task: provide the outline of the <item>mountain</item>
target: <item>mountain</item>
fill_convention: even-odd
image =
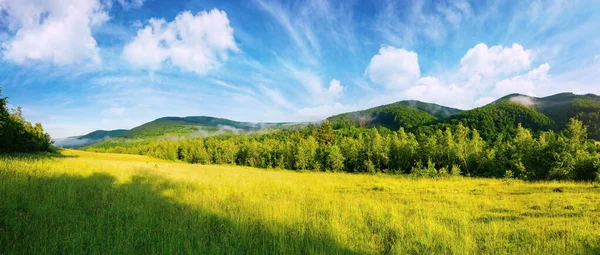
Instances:
[[[403,127],[411,131],[424,132],[430,132],[438,128],[453,127],[461,123],[472,128],[478,129],[484,138],[493,138],[502,133],[513,134],[518,124],[535,131],[553,130],[558,131],[562,130],[571,117],[582,120],[589,128],[590,137],[600,141],[600,97],[592,94],[582,95],[577,95],[570,93],[563,93],[547,97],[539,98],[516,94],[509,95],[487,105],[466,111],[440,105],[418,101],[401,101],[364,110],[340,114],[327,118],[332,124],[334,128],[341,128],[349,126],[368,127],[384,127],[394,130]],[[176,139],[181,139],[229,134],[277,129],[293,129],[303,126],[297,123],[262,123],[240,122],[227,119],[205,116],[190,116],[186,117],[163,117],[128,130],[96,131],[77,139],[92,139],[111,137],[111,139],[94,144],[94,146],[105,146],[118,145],[124,143],[142,143],[155,140]]]
[[[214,133],[233,133],[253,131],[269,127],[274,127],[287,125],[291,123],[261,123],[239,122],[227,119],[204,116],[189,116],[187,117],[163,117],[134,128],[118,136],[124,138],[135,138],[154,137],[167,135],[182,136],[205,136]]]
[[[289,123],[285,122],[279,123],[262,123],[240,122],[227,119],[205,116],[189,116],[187,117],[166,117],[160,118],[133,128],[110,139],[89,145],[95,147],[108,147],[117,145],[141,143],[158,140],[172,140],[185,139],[250,132],[261,131],[270,129],[295,128],[298,123]]]
[[[88,139],[93,140],[106,139],[117,136],[126,132],[130,130],[122,129],[118,129],[116,130],[97,130],[82,136],[78,137],[78,139]]]
[[[335,128],[339,128],[347,126],[369,127],[382,126],[396,131],[400,126],[409,129],[448,118],[453,115],[462,111],[458,109],[442,106],[435,104],[412,100],[408,100],[380,106],[360,111],[345,113],[326,118]]]
[[[493,138],[502,133],[513,134],[518,124],[535,131],[553,130],[558,132],[563,129],[572,117],[581,120],[588,128],[589,137],[600,141],[600,96],[591,94],[581,95],[570,93],[563,93],[550,96],[538,98],[519,94],[510,94],[484,106],[464,111],[434,104],[417,101],[403,101],[359,111],[340,114],[328,118],[335,128],[340,128],[348,126],[371,127],[380,126],[395,130],[400,127],[421,132],[431,132],[436,129],[456,126],[460,123],[478,130],[484,138]]]
[[[549,130],[553,126],[554,122],[551,118],[539,112],[534,108],[509,100],[505,100],[501,99],[490,104],[455,114],[446,119],[432,125],[428,128],[435,129],[454,126],[460,123],[471,128],[477,129],[484,139],[494,138],[501,134],[514,134],[517,125],[520,124],[524,127],[536,131]]]
[[[58,147],[73,148],[81,147],[100,142],[122,134],[130,130],[120,129],[115,130],[97,130],[82,136],[70,137],[65,138],[53,139],[54,145]]]
[[[584,125],[588,126],[589,137],[600,141],[600,96],[592,94],[578,95],[571,93],[561,93],[555,95],[539,98],[516,94],[509,95],[498,100],[497,102],[513,101],[534,109],[552,119],[554,122],[551,128],[556,131],[563,129],[572,117],[582,121]]]

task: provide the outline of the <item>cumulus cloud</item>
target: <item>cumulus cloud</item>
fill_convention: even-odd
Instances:
[[[389,46],[386,46],[379,49],[379,53],[371,58],[369,65],[365,71],[366,74],[372,82],[382,85],[389,89],[405,88],[418,79],[421,74],[419,67],[419,60],[416,53],[402,49]]]
[[[382,47],[377,55],[372,58],[365,72],[366,76],[374,83],[383,85],[387,89],[386,94],[378,97],[375,101],[384,102],[391,102],[406,99],[414,99],[446,105],[459,108],[468,108],[488,104],[498,97],[513,93],[519,93],[533,95],[541,83],[549,79],[550,64],[545,63],[534,69],[530,69],[533,58],[531,50],[527,50],[518,44],[513,44],[510,48],[499,45],[489,47],[481,42],[470,49],[462,58],[457,68],[461,72],[447,72],[432,76],[420,77],[420,72],[417,53],[392,47]],[[526,74],[519,74],[528,70]]]
[[[97,44],[91,33],[91,29],[104,23],[108,20],[107,6],[98,0],[50,0],[46,1],[26,0],[0,0],[0,13],[7,14],[1,18],[8,24],[9,39],[0,46],[4,58],[20,64],[28,60],[47,61],[61,65],[83,62],[100,63],[100,58]]]
[[[333,97],[335,98],[341,96],[342,92],[343,94],[344,87],[342,87],[340,81],[336,79],[333,79],[330,83],[330,85],[328,89],[328,93]]]
[[[500,96],[512,93],[518,93],[525,94],[531,96],[535,96],[536,88],[540,85],[542,81],[548,80],[549,76],[550,65],[548,63],[544,63],[537,68],[532,70],[525,74],[516,76],[496,82],[493,91],[493,93]]]
[[[188,11],[183,12],[176,16],[173,21],[167,22],[163,19],[150,19],[147,26],[139,30],[135,39],[124,47],[123,57],[135,67],[153,70],[159,69],[166,60],[170,60],[172,64],[186,71],[190,71],[203,75],[220,66],[222,62],[227,60],[229,52],[240,52],[233,35],[234,30],[230,25],[226,12],[215,9],[208,12],[202,11],[194,15]]]
[[[490,47],[483,43],[479,43],[474,47],[470,49],[460,61],[461,69],[460,67],[461,72],[469,74],[480,74],[486,76],[507,75],[524,71],[530,67],[532,60],[532,54],[531,50],[525,50],[521,45],[514,43],[511,48],[498,45]]]
[[[431,102],[462,108],[467,108],[473,100],[474,95],[472,91],[456,85],[455,84],[445,85],[436,78],[427,76],[419,79],[416,83],[416,86],[409,88],[403,92],[404,96],[409,98],[422,100],[425,99]]]
[[[396,48],[391,46],[386,46],[379,49],[379,53],[373,57],[365,71],[365,75],[367,75],[372,82],[382,85],[389,89],[399,89],[406,88],[413,84],[420,76],[420,72],[417,53],[400,48]]]

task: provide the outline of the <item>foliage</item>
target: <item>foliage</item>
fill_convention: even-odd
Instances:
[[[452,115],[461,111],[457,109],[441,106],[436,104],[426,103],[418,101],[400,101],[395,103],[376,107],[360,111],[341,114],[326,119],[332,123],[335,128],[340,128],[352,126],[363,127],[378,127],[380,126],[395,130],[401,127],[409,129],[414,128],[435,121],[435,120],[448,118]]]
[[[518,124],[522,125],[526,128],[538,131],[549,130],[553,122],[551,119],[535,110],[519,104],[506,101],[498,101],[498,102],[481,107],[459,113],[452,116],[448,119],[436,123],[427,127],[420,127],[419,132],[431,133],[434,129],[453,128],[460,123],[472,129],[478,130],[484,139],[495,139],[501,136],[514,136]]]
[[[0,88],[0,153],[24,152],[51,151],[53,148],[49,135],[45,133],[40,122],[33,125],[29,122],[25,121],[22,116],[21,108],[19,106],[10,113],[7,107],[8,99],[2,97]]]
[[[581,121],[573,119],[563,132],[557,133],[551,131],[543,132],[536,136],[528,129],[521,125],[516,125],[513,136],[500,137],[494,140],[483,139],[478,130],[470,128],[460,122],[452,128],[439,129],[431,134],[421,133],[416,135],[401,128],[397,131],[373,128],[348,128],[333,130],[332,125],[326,121],[319,126],[310,125],[304,129],[294,131],[286,130],[266,134],[250,135],[221,136],[174,141],[157,141],[119,146],[91,146],[86,150],[98,152],[108,152],[147,155],[163,159],[206,164],[233,164],[266,168],[284,168],[294,170],[336,171],[374,173],[403,173],[421,176],[439,176],[440,170],[445,174],[503,178],[508,171],[516,178],[531,180],[548,180],[553,179],[576,180],[593,180],[598,169],[599,149],[592,140],[588,140],[586,128]]]

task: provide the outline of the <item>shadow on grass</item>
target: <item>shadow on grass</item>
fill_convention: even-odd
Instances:
[[[47,152],[25,153],[0,153],[0,158],[10,158],[24,160],[46,160],[50,159],[69,158],[76,158],[80,156],[72,155],[66,155],[62,154],[60,150],[59,151],[53,152]]]
[[[238,212],[240,217],[233,219],[212,211],[179,203],[160,194],[190,188],[150,175],[135,175],[129,183],[117,184],[112,176],[98,173],[85,178],[64,175],[56,177],[39,177],[16,174],[0,181],[0,254],[128,254],[132,253],[145,254],[312,254],[350,254],[355,252],[340,246],[332,238],[317,231],[312,231],[303,226],[296,228],[281,225],[274,230],[272,224],[254,220]]]

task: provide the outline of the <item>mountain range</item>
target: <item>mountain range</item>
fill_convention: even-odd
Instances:
[[[394,130],[401,128],[413,131],[426,132],[440,128],[451,127],[459,123],[477,129],[484,138],[494,138],[497,134],[513,131],[518,124],[535,131],[553,130],[558,131],[563,129],[571,118],[579,119],[588,127],[589,138],[600,140],[600,96],[591,94],[581,95],[570,93],[563,93],[545,97],[534,97],[518,94],[510,94],[484,106],[468,110],[464,110],[413,100],[401,101],[364,110],[340,114],[326,118],[336,129],[353,126],[358,127],[383,127]],[[107,144],[153,139],[180,139],[270,130],[288,128],[298,128],[307,123],[261,123],[241,122],[220,118],[204,116],[190,116],[188,117],[163,117],[128,130],[98,130],[82,136],[67,138],[69,143],[57,140],[55,145],[67,147],[79,147],[99,143]]]

